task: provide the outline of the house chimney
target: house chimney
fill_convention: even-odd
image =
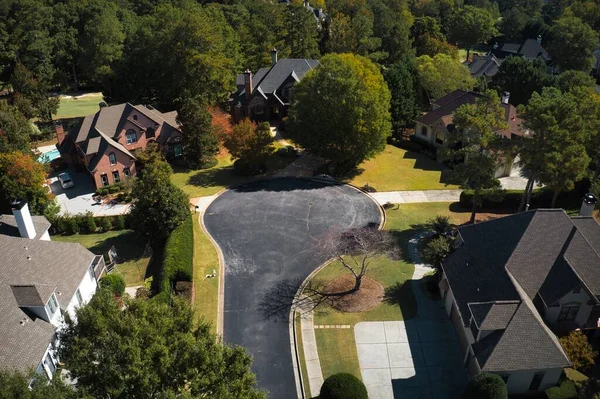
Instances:
[[[34,239],[36,235],[35,228],[31,217],[27,203],[25,200],[16,200],[11,203],[12,211],[16,221],[20,235],[24,238]]]
[[[506,92],[503,92],[501,96],[501,100],[502,104],[509,104],[510,97],[510,93],[505,91]]]
[[[581,216],[589,217],[593,215],[593,211],[597,203],[597,199],[593,194],[587,193],[589,194],[585,194],[582,203],[579,214]]]
[[[62,123],[60,120],[58,120],[54,122],[56,135],[58,146],[60,146],[64,140],[65,133],[64,130]]]
[[[542,43],[542,36],[540,35],[538,35],[536,39],[536,41],[540,46]]]
[[[248,68],[244,73],[244,86],[246,94],[246,99],[248,99],[250,95],[251,95],[253,90],[252,73]]]
[[[270,53],[271,55],[272,65],[274,65],[276,64],[278,60],[277,49],[275,48],[273,48]]]

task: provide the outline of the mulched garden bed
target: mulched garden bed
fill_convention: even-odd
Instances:
[[[378,282],[364,275],[360,288],[357,292],[336,296],[327,297],[329,304],[335,309],[342,312],[365,312],[371,310],[380,304],[383,300],[385,292],[383,286]],[[350,274],[344,274],[329,282],[324,289],[324,293],[329,294],[343,293],[351,290],[355,284],[355,278]]]

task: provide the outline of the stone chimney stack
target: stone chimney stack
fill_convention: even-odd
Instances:
[[[249,99],[249,97],[252,93],[253,90],[252,73],[248,68],[244,73],[244,86],[246,94],[246,99]]]
[[[510,97],[510,93],[505,91],[506,92],[503,92],[501,96],[501,100],[502,104],[509,104]]]
[[[277,63],[278,59],[277,49],[275,48],[273,48],[270,53],[271,55],[272,65],[275,65]]]
[[[24,238],[34,239],[36,237],[36,233],[35,229],[30,213],[27,202],[24,200],[16,200],[11,203],[12,211],[16,221],[20,235]]]
[[[580,216],[591,217],[593,214],[594,209],[597,203],[597,198],[592,194],[589,193],[584,196],[580,210],[579,214]]]
[[[65,136],[65,134],[63,126],[61,121],[59,120],[58,120],[54,122],[56,136],[59,147],[60,146],[64,140]]]

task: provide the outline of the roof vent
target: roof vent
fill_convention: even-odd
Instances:
[[[21,326],[25,325],[28,319],[26,318],[24,318],[19,322]]]
[[[32,259],[31,256],[27,256],[27,260],[31,260]]]

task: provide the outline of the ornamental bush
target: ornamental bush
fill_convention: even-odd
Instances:
[[[362,381],[353,375],[348,373],[338,373],[327,378],[322,385],[319,399],[368,399],[367,390]]]
[[[122,276],[118,274],[108,274],[100,279],[99,283],[102,288],[106,288],[115,295],[121,296],[125,291],[126,284]]]
[[[462,395],[462,399],[508,399],[507,385],[499,375],[486,373],[482,373],[469,382]]]

